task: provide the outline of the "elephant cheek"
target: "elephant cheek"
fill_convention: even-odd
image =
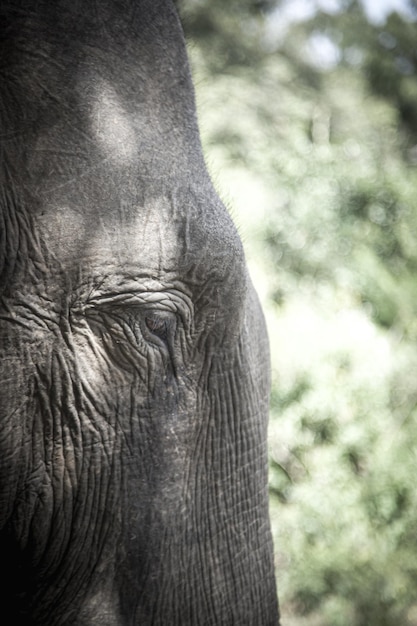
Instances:
[[[20,358],[16,357],[8,357],[6,353],[1,360],[0,375],[0,426],[1,430],[0,439],[0,527],[1,529],[10,517],[14,508],[18,491],[23,477],[27,474],[29,461],[31,457],[32,431],[30,419],[33,414],[33,406],[31,386],[25,376],[25,369]]]
[[[125,341],[121,341],[115,346],[114,337],[96,337],[88,333],[80,334],[74,338],[72,365],[74,379],[79,380],[80,392],[78,396],[79,412],[87,416],[92,424],[103,421],[113,429],[115,438],[125,442],[126,452],[130,464],[141,466],[135,472],[146,477],[149,473],[149,467],[156,466],[156,473],[176,473],[178,468],[183,467],[189,445],[198,422],[196,418],[198,386],[192,373],[186,370],[182,354],[173,355],[153,349],[141,351]]]

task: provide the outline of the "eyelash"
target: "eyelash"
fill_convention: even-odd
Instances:
[[[152,317],[150,315],[146,315],[144,318],[147,327],[151,333],[163,340],[167,342],[170,325],[169,320],[160,317],[156,315]]]
[[[160,345],[162,342],[167,348],[171,342],[172,343],[175,333],[176,325],[176,319],[175,315],[171,313],[150,311],[145,311],[141,317],[141,326],[142,334],[146,340]]]

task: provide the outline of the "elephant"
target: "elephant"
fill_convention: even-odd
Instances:
[[[6,623],[30,626],[193,626],[226,625],[271,626],[279,623],[267,481],[267,432],[269,389],[269,345],[263,314],[250,279],[240,238],[207,173],[199,133],[193,88],[182,28],[175,4],[169,0],[2,0],[0,7],[0,371],[0,536],[3,574],[0,594]]]

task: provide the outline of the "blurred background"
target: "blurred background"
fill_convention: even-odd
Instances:
[[[207,161],[217,189],[230,210],[243,239],[252,276],[266,312],[272,351],[272,389],[270,431],[270,488],[277,577],[284,626],[417,626],[417,0],[183,0],[180,4],[194,76],[201,129]]]

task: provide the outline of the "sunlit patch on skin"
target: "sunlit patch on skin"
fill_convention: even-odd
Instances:
[[[135,132],[131,120],[122,105],[119,97],[114,88],[105,81],[102,81],[96,86],[93,98],[91,116],[91,124],[93,135],[105,156],[117,166],[129,164],[136,151],[136,147]]]

